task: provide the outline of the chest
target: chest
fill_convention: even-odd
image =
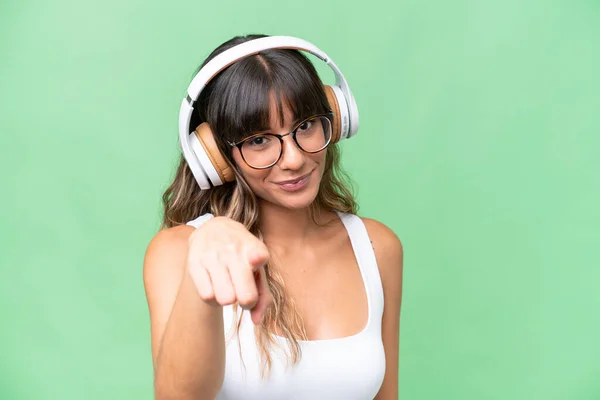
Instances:
[[[302,319],[309,340],[330,339],[350,336],[359,332],[365,327],[368,319],[368,301],[363,274],[355,253],[349,241],[343,241],[333,242],[333,246],[308,252],[301,249],[285,254],[274,254],[274,262],[284,282],[286,295],[292,299]]]

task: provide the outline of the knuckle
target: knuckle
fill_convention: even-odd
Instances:
[[[255,294],[248,292],[243,292],[245,293],[238,294],[238,301],[241,305],[245,306],[250,305],[256,302],[258,298],[259,297]]]
[[[233,304],[236,300],[236,296],[234,294],[230,293],[220,293],[217,298],[217,300],[219,304],[224,306]]]
[[[236,275],[237,277],[242,278],[247,277],[248,273],[252,271],[252,266],[246,262],[241,260],[231,265],[230,270],[231,268],[231,273]]]
[[[265,243],[261,242],[259,242],[259,244],[257,246],[257,250],[260,251],[261,255],[265,257],[269,257],[269,251]]]
[[[222,247],[222,251],[229,254],[231,253],[235,253],[237,249],[237,245],[233,242],[226,242],[228,243],[224,243]]]
[[[209,293],[202,291],[199,294],[200,297],[203,301],[208,302],[214,300],[214,295],[211,293]]]

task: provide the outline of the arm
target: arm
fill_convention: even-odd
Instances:
[[[380,272],[384,294],[384,309],[382,325],[382,337],[386,358],[386,371],[382,385],[374,400],[398,400],[399,346],[399,332],[402,289],[403,255],[403,247],[401,242],[391,229],[375,220],[364,219],[369,235],[372,239],[375,253]]]
[[[195,228],[188,226],[180,226],[159,232],[149,244],[144,261],[144,283],[150,313],[152,354],[154,369],[156,399],[215,399],[224,379],[225,349],[222,307],[209,304],[201,299],[186,267],[188,251],[188,239]]]

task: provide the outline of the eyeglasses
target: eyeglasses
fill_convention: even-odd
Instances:
[[[243,159],[250,167],[257,169],[263,169],[271,167],[279,161],[282,155],[283,147],[283,137],[291,135],[298,147],[303,151],[307,153],[316,153],[326,148],[331,141],[332,131],[331,123],[332,113],[328,114],[322,114],[313,116],[301,122],[290,132],[282,135],[278,135],[269,133],[261,133],[250,136],[236,143],[228,142],[230,146],[235,147],[239,149]]]

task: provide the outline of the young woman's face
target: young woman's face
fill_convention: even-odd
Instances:
[[[281,159],[271,167],[264,169],[256,169],[249,166],[244,160],[240,151],[236,146],[233,150],[233,158],[245,179],[254,193],[263,200],[288,209],[300,209],[308,207],[316,198],[324,170],[326,157],[326,148],[316,153],[307,153],[299,148],[291,135],[287,135],[283,139]],[[283,135],[292,131],[300,121],[295,121],[290,108],[284,105],[284,120],[282,125],[278,115],[276,102],[272,100],[271,105],[271,117],[269,134]],[[263,139],[259,139],[257,143],[261,143]]]

